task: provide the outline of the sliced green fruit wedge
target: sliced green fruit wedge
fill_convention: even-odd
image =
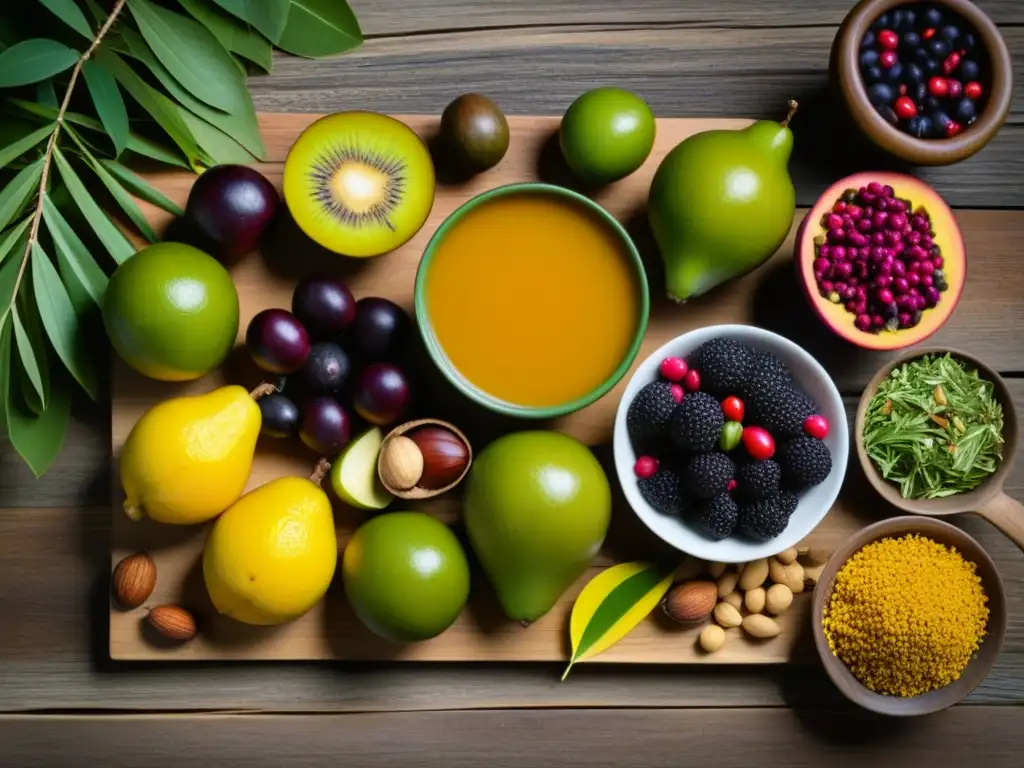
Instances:
[[[378,510],[385,508],[394,498],[382,485],[377,472],[377,462],[383,439],[383,432],[375,426],[353,439],[332,464],[330,475],[331,484],[335,492],[345,503],[361,509]]]

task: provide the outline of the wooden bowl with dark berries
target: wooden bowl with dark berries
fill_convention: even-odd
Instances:
[[[966,159],[983,148],[997,132],[1009,115],[1012,93],[1012,65],[1008,49],[996,25],[970,0],[947,0],[925,3],[908,0],[861,0],[842,22],[831,51],[830,75],[853,121],[872,142],[889,153],[913,165],[948,165]]]

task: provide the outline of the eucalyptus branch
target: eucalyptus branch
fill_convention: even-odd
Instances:
[[[25,249],[14,284],[10,306],[5,309],[4,316],[11,311],[18,294],[33,246],[37,242],[49,175],[58,136],[71,100],[72,94],[83,66],[100,44],[114,24],[128,0],[117,0],[110,14],[87,49],[79,58],[72,70],[69,81],[54,124],[54,129],[48,140],[44,154],[39,184],[39,190]]]

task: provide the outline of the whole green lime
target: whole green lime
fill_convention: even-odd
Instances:
[[[394,642],[410,642],[426,640],[443,632],[456,620],[468,597],[470,580],[468,561],[456,536],[447,526],[426,514],[415,512],[392,512],[375,517],[358,528],[344,550],[342,568],[346,596],[357,616],[373,632]]]
[[[585,92],[571,104],[562,119],[560,131],[560,144],[564,158],[572,171],[584,181],[601,184],[613,182],[634,172],[643,164],[652,149],[656,132],[656,123],[652,111],[642,98],[626,90],[609,87],[602,87]]]
[[[111,277],[104,299],[102,313],[106,332],[115,350],[132,367],[148,377],[165,381],[184,381],[196,379],[220,365],[235,344],[239,323],[239,300],[233,281],[224,267],[212,257],[193,247],[178,243],[167,242],[147,246],[120,265]]]

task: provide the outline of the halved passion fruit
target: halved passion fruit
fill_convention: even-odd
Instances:
[[[951,210],[934,189],[912,177],[902,174],[870,172],[845,177],[827,190],[802,221],[796,239],[795,261],[798,277],[813,308],[835,333],[860,347],[889,351],[919,343],[939,329],[952,313],[960,297],[966,277],[966,256],[962,237]]]

